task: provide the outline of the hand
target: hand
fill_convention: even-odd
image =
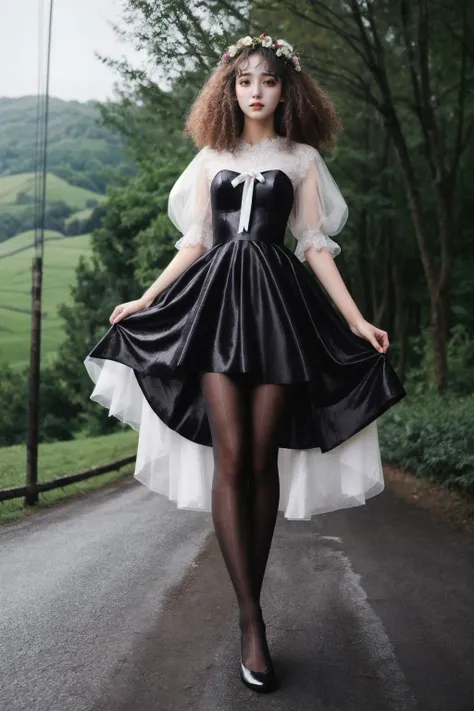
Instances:
[[[350,326],[352,332],[357,335],[369,341],[378,352],[386,352],[389,346],[389,341],[387,332],[374,326],[365,320],[363,320],[352,326]]]
[[[132,301],[117,305],[112,313],[109,318],[110,323],[113,324],[118,322],[127,316],[147,308],[149,304],[143,299],[138,299]]]

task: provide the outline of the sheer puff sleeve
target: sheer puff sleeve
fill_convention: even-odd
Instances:
[[[177,250],[187,246],[193,246],[199,243],[209,249],[213,243],[212,216],[210,200],[210,192],[206,170],[207,147],[203,147],[194,157],[179,177],[171,189],[168,200],[168,215],[171,221],[183,235],[174,245]]]
[[[296,188],[293,206],[289,219],[289,228],[297,241],[294,254],[301,261],[305,260],[305,249],[312,247],[318,251],[326,247],[333,257],[337,256],[341,251],[339,244],[332,240],[329,235],[333,236],[340,232],[346,223],[348,215],[348,207],[337,185],[318,151],[311,146],[306,146],[310,151],[304,176]]]

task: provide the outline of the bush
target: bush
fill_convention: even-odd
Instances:
[[[433,481],[440,482],[448,488],[474,494],[474,395],[460,397],[453,393],[448,393],[442,396],[434,393],[429,393],[423,397],[411,396],[407,387],[407,397],[384,414],[379,421],[379,430],[382,455],[385,461],[417,476]]]
[[[448,375],[448,388],[451,393],[462,396],[466,393],[474,393],[474,336],[463,323],[458,323],[450,329],[447,347]],[[426,327],[419,335],[410,339],[410,349],[415,357],[416,365],[412,364],[408,371],[405,386],[411,390],[416,396],[421,396],[428,392],[433,393],[437,392],[435,372],[434,354],[431,339],[430,329]]]
[[[41,366],[40,389],[39,434],[39,442],[48,442],[72,439],[83,424],[81,417],[84,406],[73,401],[66,381],[59,376],[57,364],[53,362],[50,366]],[[29,367],[17,371],[6,363],[0,363],[0,447],[26,443],[28,427],[28,409]]]
[[[26,441],[28,402],[28,386],[27,371],[19,372],[14,371],[7,363],[0,363],[0,447],[22,443]]]

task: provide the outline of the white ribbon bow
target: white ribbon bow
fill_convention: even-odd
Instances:
[[[259,171],[250,170],[241,173],[231,181],[232,186],[235,187],[245,180],[242,198],[240,219],[238,233],[244,232],[244,230],[248,231],[254,188],[255,179],[259,180],[259,182],[265,182],[265,178]]]

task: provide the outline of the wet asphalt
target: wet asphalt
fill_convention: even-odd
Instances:
[[[238,676],[239,644],[236,603],[213,531],[211,514],[176,510],[175,505],[131,479],[61,504],[21,521],[0,527],[0,710],[5,711],[236,711],[266,708],[278,711],[474,711],[474,538],[452,528],[386,489],[363,506],[313,517],[311,522],[288,521],[279,515],[262,595],[268,640],[281,688],[269,696],[258,695],[243,686]]]

